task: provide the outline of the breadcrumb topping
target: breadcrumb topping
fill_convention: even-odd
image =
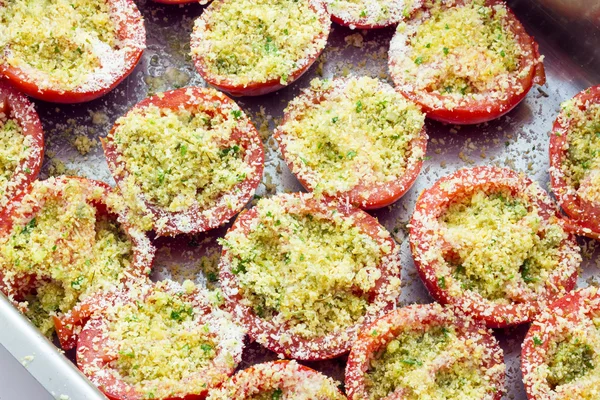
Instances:
[[[378,268],[383,256],[391,251],[390,247],[384,248],[375,240],[355,226],[353,220],[340,216],[332,220],[326,216],[307,213],[289,212],[286,202],[282,198],[261,199],[256,206],[257,211],[256,228],[248,232],[230,231],[222,242],[232,256],[231,271],[237,275],[244,304],[251,307],[258,316],[287,326],[290,332],[306,338],[314,338],[345,329],[354,324],[365,314],[369,296],[381,274]]]
[[[117,121],[118,125],[113,134],[113,138],[120,153],[118,161],[123,162],[129,173],[124,187],[129,191],[135,192],[138,187],[149,202],[171,212],[185,211],[194,205],[199,205],[202,210],[210,207],[222,193],[227,192],[245,179],[251,168],[243,157],[245,150],[233,136],[238,124],[234,117],[229,117],[221,113],[212,114],[212,104],[207,110],[200,106],[193,111],[185,109],[172,110],[151,105],[143,109],[135,109]]]
[[[488,398],[492,387],[486,377],[486,370],[482,365],[482,358],[488,357],[483,346],[474,344],[465,337],[459,337],[454,327],[450,326],[436,326],[424,331],[410,331],[401,333],[388,343],[381,355],[371,361],[370,369],[365,376],[366,387],[371,400],[383,399],[400,387],[404,389],[404,399],[481,399]]]
[[[414,0],[394,0],[390,1],[382,0],[326,0],[327,6],[329,12],[346,23],[351,27],[355,24],[374,26],[386,26],[396,24],[409,14],[412,9]]]
[[[227,0],[218,2],[213,2],[195,22],[191,52],[193,56],[201,58],[204,72],[234,86],[246,86],[252,83],[262,83],[276,79],[285,85],[293,73],[307,65],[311,59],[325,47],[330,26],[330,22],[323,5],[320,1],[310,0]]]
[[[16,120],[7,117],[0,111],[0,199],[3,199],[6,192],[19,164],[24,160],[30,157],[32,152],[33,141],[32,136],[24,135],[20,126]],[[4,206],[3,201],[0,200],[0,206]]]
[[[473,290],[489,300],[503,304],[522,296],[521,291],[530,291],[537,293],[543,290],[551,272],[557,268],[559,263],[559,245],[567,236],[562,227],[553,221],[546,221],[540,217],[535,204],[524,198],[512,195],[509,190],[486,192],[479,190],[470,197],[451,205],[445,214],[440,217],[440,223],[444,240],[450,245],[455,258],[446,260],[454,278],[445,282],[450,291]],[[454,288],[453,284],[461,287]]]
[[[390,86],[378,80],[366,77],[330,81],[312,80],[310,89],[289,103],[283,124],[276,130],[275,135],[283,147],[287,161],[291,164],[292,169],[312,190],[330,195],[339,195],[361,187],[360,200],[368,199],[370,195],[379,192],[382,186],[398,181],[406,172],[407,166],[417,163],[424,157],[424,150],[414,142],[423,135],[424,115],[416,105],[406,100]]]
[[[170,281],[165,281],[150,285],[138,285],[132,287],[92,319],[84,329],[81,337],[89,340],[84,331],[92,329],[101,334],[92,337],[88,346],[96,346],[103,359],[107,357],[112,361],[86,360],[82,370],[95,383],[111,394],[111,386],[105,386],[107,375],[125,383],[130,391],[145,399],[181,397],[192,394],[200,395],[224,380],[231,374],[241,359],[244,332],[232,322],[228,314],[211,305],[205,292],[196,287],[192,281],[186,281],[181,285]],[[81,357],[88,349],[78,349]]]

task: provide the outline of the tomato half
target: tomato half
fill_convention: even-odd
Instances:
[[[600,316],[600,294],[595,286],[572,292],[555,301],[533,322],[522,345],[521,368],[527,396],[531,400],[572,399],[597,398],[598,388],[597,382],[587,385],[581,385],[576,382],[564,383],[565,387],[561,389],[561,393],[557,393],[548,381],[548,377],[542,375],[550,360],[552,342],[568,339],[570,334],[576,334],[577,329],[588,328],[597,331],[593,320]],[[577,361],[577,354],[571,353],[572,361]],[[570,365],[565,362],[564,368],[567,369]],[[587,396],[581,392],[588,390]],[[582,363],[586,360],[580,359]]]
[[[145,234],[122,221],[121,211],[114,209],[112,204],[105,203],[111,195],[112,188],[103,182],[77,177],[59,177],[38,183],[47,190],[44,195],[44,200],[62,197],[62,189],[71,181],[75,180],[79,181],[89,195],[97,190],[101,190],[100,202],[89,200],[95,206],[100,214],[108,215],[120,221],[122,229],[132,243],[132,250],[131,263],[126,275],[128,279],[136,280],[145,279],[150,272],[154,255],[155,249]],[[33,219],[43,206],[42,202],[33,206],[19,202],[12,202],[5,214],[0,220],[0,234],[10,234],[14,220],[24,221]],[[69,314],[64,314],[60,317],[54,317],[56,329],[61,345],[65,349],[69,349],[74,346],[77,333],[83,323],[79,318],[71,320]],[[8,295],[14,295],[16,299],[35,290],[38,283],[43,282],[46,278],[33,274],[22,278],[15,283],[15,287],[4,286],[3,290]],[[80,310],[76,305],[75,309]]]
[[[416,180],[422,168],[424,156],[426,152],[428,136],[424,124],[419,135],[407,144],[406,155],[406,165],[404,171],[393,181],[373,184],[361,178],[358,184],[348,191],[335,194],[327,193],[336,197],[348,199],[350,203],[365,210],[378,209],[389,205],[395,202],[405,194],[412,186]],[[304,188],[312,192],[319,183],[312,169],[303,162],[294,163],[288,155],[286,141],[286,132],[284,127],[287,122],[312,111],[309,107],[314,107],[326,99],[327,93],[345,87],[349,80],[343,79],[335,79],[331,88],[327,90],[306,91],[294,101],[299,101],[286,109],[282,123],[275,131],[273,136],[277,141],[284,160]],[[363,174],[363,171],[347,171],[348,174]],[[381,89],[385,92],[387,84],[379,82]],[[422,157],[411,157],[417,153],[421,153]]]
[[[140,59],[146,46],[146,33],[142,16],[133,0],[107,0],[111,19],[115,26],[115,32],[118,44],[118,48],[102,62],[101,67],[94,71],[90,71],[87,80],[76,88],[47,87],[41,83],[35,74],[29,73],[25,70],[5,63],[0,65],[0,76],[4,76],[18,89],[29,96],[50,102],[59,103],[77,103],[90,101],[102,96],[113,89],[132,72]],[[36,71],[37,75],[41,71]]]
[[[408,33],[409,29],[398,30],[392,40],[389,56],[389,64],[390,74],[397,89],[408,98],[421,105],[429,118],[445,123],[458,124],[477,124],[495,119],[509,112],[521,102],[534,84],[544,85],[545,81],[545,74],[537,44],[532,37],[528,35],[523,26],[503,0],[486,0],[485,5],[489,7],[503,7],[507,11],[504,17],[506,24],[514,35],[516,41],[521,49],[517,70],[510,74],[515,83],[501,90],[482,92],[479,99],[464,93],[458,102],[446,94],[435,92],[430,88],[418,88],[412,83],[406,81],[404,72],[399,68],[395,68],[401,59],[410,56],[410,38]],[[407,22],[409,27],[417,28],[429,18],[415,13]],[[460,7],[473,2],[470,0],[458,0],[449,5],[445,4],[444,7]],[[434,62],[429,67],[426,63],[419,65],[420,71],[427,69],[434,71],[438,68]],[[477,68],[482,67],[474,60],[471,68]],[[427,8],[423,7],[422,12],[427,14]]]
[[[316,50],[310,54],[305,55],[303,59],[296,62],[296,69],[290,72],[286,78],[278,77],[259,82],[255,80],[245,84],[240,84],[225,76],[213,73],[208,66],[209,62],[203,54],[192,54],[194,65],[204,80],[212,86],[235,97],[242,96],[258,96],[273,92],[288,86],[302,76],[314,63],[323,51],[331,28],[330,17],[321,1],[309,0],[300,0],[307,2],[312,10],[316,13],[321,24],[324,28],[323,32],[316,35],[311,42],[314,46],[318,46]],[[200,23],[196,22],[191,38],[191,49],[198,48],[205,39],[203,30],[210,29],[211,23],[210,19],[212,15],[218,13],[224,2],[213,2],[199,18]],[[254,46],[253,43],[246,47]]]
[[[600,203],[595,202],[582,198],[572,185],[568,182],[563,169],[568,155],[568,138],[575,121],[566,117],[566,112],[562,111],[554,122],[550,142],[549,152],[550,158],[550,170],[551,186],[559,204],[568,216],[566,227],[576,234],[598,239],[600,238]],[[600,104],[600,85],[584,90],[575,96],[574,100],[578,102],[578,107],[583,111],[592,104]]]
[[[400,262],[398,248],[395,242],[378,222],[365,212],[346,203],[324,198],[318,199],[309,194],[297,193],[279,196],[287,203],[288,212],[323,216],[327,218],[340,217],[349,221],[381,246],[389,246],[390,252],[382,257],[381,262],[377,267],[380,272],[380,276],[368,294],[369,305],[362,321],[324,336],[307,339],[296,333],[291,333],[285,324],[279,324],[258,316],[251,306],[243,304],[238,274],[232,272],[232,256],[230,250],[224,245],[219,267],[221,283],[227,309],[237,318],[240,324],[246,328],[251,339],[256,341],[270,350],[287,357],[302,360],[323,360],[337,357],[349,351],[353,340],[358,334],[360,328],[395,307],[399,293]],[[257,206],[240,215],[225,236],[225,240],[232,234],[248,234],[259,220]]]
[[[243,400],[271,394],[273,399],[294,398],[293,394],[299,395],[303,398],[314,400],[342,400],[346,398],[335,385],[333,380],[317,371],[292,361],[283,360],[254,365],[238,372],[229,380],[223,384],[220,388],[210,391],[207,400]]]
[[[401,21],[415,9],[422,6],[422,1],[419,0],[410,5],[412,9],[408,9],[407,2],[401,0],[383,1],[379,0],[357,3],[349,1],[327,0],[328,10],[331,14],[332,21],[340,25],[359,30],[370,29],[380,29],[396,25]],[[385,13],[388,17],[379,16],[378,13]]]
[[[487,327],[500,328],[531,321],[544,305],[557,296],[573,289],[576,283],[578,265],[582,262],[574,235],[569,234],[558,245],[559,260],[557,268],[549,274],[542,291],[533,296],[509,298],[508,305],[488,300],[476,291],[461,288],[459,293],[451,293],[446,284],[453,278],[451,273],[441,273],[444,279],[440,279],[440,270],[442,263],[430,255],[436,252],[441,253],[445,263],[456,255],[450,244],[441,242],[438,219],[446,212],[452,203],[481,189],[491,192],[495,190],[508,190],[514,197],[526,196],[537,209],[540,218],[546,221],[552,218],[553,222],[562,224],[555,206],[546,192],[527,178],[512,170],[495,167],[484,166],[463,169],[441,179],[420,195],[410,225],[410,243],[413,256],[419,274],[432,296],[443,304],[450,303],[456,305],[477,320],[482,321]]]
[[[363,329],[352,347],[347,363],[345,377],[345,386],[348,398],[352,400],[361,400],[370,398],[365,381],[365,374],[371,369],[371,361],[384,351],[390,342],[403,333],[408,332],[426,332],[433,328],[439,327],[446,328],[455,327],[457,337],[466,341],[483,352],[481,369],[494,372],[488,375],[491,391],[489,399],[497,400],[501,399],[505,381],[503,353],[497,341],[489,330],[459,312],[449,307],[443,307],[436,303],[423,305],[412,305],[393,311],[382,317]],[[398,388],[382,400],[399,400],[405,398],[403,394],[406,389]],[[445,360],[439,368],[446,366],[451,360]],[[427,373],[435,373],[434,370]],[[412,356],[408,353],[407,358]]]
[[[215,203],[202,208],[197,204],[192,206],[189,210],[178,212],[172,212],[159,207],[144,199],[145,205],[153,215],[153,220],[166,220],[166,223],[154,227],[159,236],[173,236],[183,233],[187,234],[201,232],[221,226],[238,213],[252,197],[262,178],[264,167],[264,152],[259,134],[247,115],[240,110],[239,117],[231,115],[233,106],[238,111],[236,104],[230,98],[214,90],[196,87],[189,87],[166,92],[146,99],[137,104],[132,110],[142,110],[150,106],[154,106],[164,109],[178,110],[183,107],[192,112],[200,104],[204,105],[209,104],[208,113],[238,120],[237,128],[232,134],[232,138],[244,151],[244,160],[252,169],[251,173],[247,174],[244,180],[238,183],[227,193],[222,193]],[[115,144],[114,139],[115,130],[120,126],[118,121],[102,143],[109,168],[121,191],[127,191],[126,179],[130,173],[127,169],[125,163],[119,160],[122,155]]]
[[[27,190],[30,184],[37,178],[40,171],[44,155],[44,134],[42,125],[33,104],[22,94],[17,91],[7,82],[0,80],[0,114],[4,114],[8,118],[14,119],[21,128],[23,136],[30,138],[29,156],[21,161],[18,165],[13,175],[9,181],[0,199],[0,213],[6,207],[9,202],[18,200]]]
[[[109,323],[118,322],[118,317],[109,309],[116,305],[135,305],[136,309],[144,308],[151,302],[158,301],[151,296],[156,293],[174,296],[193,307],[189,312],[192,318],[193,328],[188,325],[185,329],[207,330],[207,335],[215,340],[215,356],[207,365],[190,374],[185,375],[173,386],[169,383],[167,388],[164,382],[155,384],[152,389],[157,391],[163,390],[176,395],[159,398],[166,400],[197,400],[204,399],[208,390],[231,376],[241,359],[244,342],[244,333],[240,328],[234,327],[232,322],[225,326],[218,320],[224,316],[223,312],[212,307],[204,293],[196,289],[190,292],[171,280],[157,283],[148,282],[141,288],[127,288],[123,291],[114,293],[108,297],[102,295],[94,299],[96,310],[81,331],[77,344],[77,366],[110,400],[140,400],[150,398],[148,392],[144,391],[144,383],[141,388],[127,381],[116,366],[116,361],[121,357],[126,357],[118,344],[110,339]],[[149,367],[154,366],[155,359],[142,356],[141,360],[150,363]],[[200,392],[186,394],[186,390],[200,387],[205,388]],[[155,340],[150,329],[148,341]],[[164,300],[169,297],[157,297]],[[174,319],[171,311],[170,319]]]

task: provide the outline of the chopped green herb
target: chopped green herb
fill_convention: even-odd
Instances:
[[[438,279],[438,284],[440,288],[445,289],[446,287],[445,278],[444,276],[440,276],[436,279]]]
[[[413,365],[422,366],[422,362],[418,360],[410,358],[408,359],[401,360],[402,363],[409,365]]]
[[[363,111],[363,105],[362,101],[359,100],[356,104],[356,112],[359,113]]]
[[[36,226],[36,218],[32,218],[25,226],[22,230],[21,233],[24,234],[29,234]]]
[[[208,344],[202,343],[200,347],[205,352],[209,352],[213,350],[213,346],[212,346]]]
[[[84,276],[79,276],[79,277],[72,281],[71,283],[71,287],[76,290],[80,290],[85,278]]]

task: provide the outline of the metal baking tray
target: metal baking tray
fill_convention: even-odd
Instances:
[[[427,128],[430,138],[427,154],[428,158],[416,183],[406,195],[393,205],[372,213],[390,231],[401,246],[403,289],[399,304],[424,303],[432,301],[416,273],[407,241],[406,225],[412,213],[418,194],[441,177],[465,166],[490,164],[509,167],[526,173],[548,189],[548,134],[561,102],[587,87],[600,83],[600,0],[513,0],[508,2],[527,29],[537,40],[544,56],[548,82],[542,87],[535,87],[516,109],[496,121],[475,126],[453,126],[427,121]],[[113,183],[97,138],[106,135],[115,120],[136,103],[150,94],[183,86],[206,85],[195,70],[189,56],[189,39],[194,19],[201,14],[204,7],[194,4],[182,6],[164,6],[145,0],[139,0],[138,4],[145,18],[149,46],[140,63],[131,75],[112,92],[98,100],[85,104],[67,106],[36,102],[38,112],[45,128],[47,149],[41,178],[59,174],[76,174]],[[394,29],[374,31],[355,31],[334,25],[326,51],[300,81],[276,93],[260,97],[236,99],[262,133],[266,152],[266,170],[257,195],[267,196],[280,192],[298,191],[303,189],[287,168],[270,133],[281,117],[286,104],[315,78],[362,74],[387,80],[387,49]],[[72,353],[65,357],[0,296],[0,343],[18,360],[22,362],[37,381],[55,398],[83,400],[104,398],[78,372],[72,363]],[[215,238],[224,235],[227,226],[205,234],[156,241],[158,249],[153,279],[193,279],[202,284],[207,284],[204,271],[216,267],[220,250]],[[505,353],[507,367],[507,399],[525,399],[519,366],[521,343],[529,326],[495,331]],[[596,241],[579,239],[584,255],[579,286],[600,284],[600,252]],[[240,368],[277,357],[257,344],[248,343]],[[307,364],[343,382],[345,358],[322,362],[312,362]],[[13,400],[4,396],[8,389],[0,386],[0,400]],[[38,398],[25,395],[22,387],[20,399]]]

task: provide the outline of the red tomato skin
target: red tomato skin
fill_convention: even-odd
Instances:
[[[290,335],[290,342],[284,345],[274,338],[280,334],[283,327],[276,326],[260,318],[247,306],[240,304],[241,296],[237,290],[237,278],[231,271],[227,249],[223,248],[220,264],[220,279],[225,295],[225,306],[232,314],[240,319],[238,323],[247,328],[249,337],[254,341],[263,336],[267,342],[261,344],[272,351],[297,360],[312,361],[325,360],[338,357],[348,352],[351,346],[351,342],[338,340],[340,335],[330,335],[326,337],[321,337],[308,341],[296,335]],[[381,228],[378,221],[363,211],[353,207],[346,203],[339,203],[330,198],[325,198],[321,201],[311,200],[305,203],[306,211],[313,213],[333,205],[341,215],[353,217],[355,221],[365,233],[382,243],[382,239],[377,236]],[[400,276],[400,271],[395,272],[388,266],[381,264],[382,277],[378,280],[371,296],[384,303],[380,313],[390,311],[396,307],[396,299],[390,299],[386,297],[385,289],[392,279]],[[257,209],[253,208],[240,214],[229,231],[241,230],[247,232],[249,228],[248,224],[257,216]],[[392,247],[390,261],[400,263],[396,258],[398,249],[394,240],[390,237],[384,240]],[[304,196],[300,192],[295,196]]]
[[[554,122],[550,140],[549,152],[550,162],[550,180],[552,189],[560,206],[567,215],[567,226],[570,231],[578,235],[582,235],[596,239],[600,239],[600,204],[591,202],[584,199],[574,192],[572,187],[567,181],[561,172],[562,166],[567,157],[567,138],[571,128],[570,124],[566,124],[558,117]],[[600,85],[598,85],[582,91],[573,98],[581,102],[582,104],[591,103],[595,104],[600,103]]]
[[[18,165],[11,182],[17,179],[22,180],[17,186],[8,188],[5,195],[9,203],[13,201],[17,201],[28,191],[30,184],[37,179],[42,165],[44,154],[44,133],[42,125],[34,106],[23,94],[19,92],[10,84],[6,81],[0,79],[0,112],[14,118],[22,130],[23,135],[31,137],[32,143],[31,156],[25,159]],[[2,206],[0,206],[0,226],[3,226],[2,220],[7,217],[2,215],[4,211]]]
[[[549,291],[537,301],[505,305],[499,304],[493,306],[480,300],[475,305],[472,299],[462,297],[453,297],[446,288],[442,288],[436,278],[437,262],[425,263],[420,261],[421,243],[426,242],[427,230],[413,216],[410,229],[410,246],[418,273],[433,298],[442,304],[453,304],[461,308],[475,319],[482,322],[489,328],[504,328],[532,321],[543,305],[557,295],[555,287],[561,288],[566,292],[570,291],[575,287],[577,279],[577,268],[573,265],[573,271],[569,276],[555,279],[546,284]],[[416,210],[423,210],[430,214],[439,216],[445,210],[455,197],[466,191],[485,185],[492,185],[497,188],[508,187],[514,195],[534,183],[530,179],[520,176],[517,172],[504,168],[483,166],[472,168],[466,168],[458,171],[437,181],[431,188],[422,193],[417,201]],[[543,219],[552,216],[558,216],[558,210],[550,203],[539,199],[535,199]],[[458,180],[459,188],[450,193],[442,189],[443,184],[454,179]],[[561,246],[576,245],[575,237],[571,234],[562,242]],[[573,264],[575,261],[562,260],[559,262]],[[475,176],[475,183],[469,182],[474,180]]]
[[[400,199],[413,185],[418,177],[423,165],[423,158],[414,163],[408,164],[404,174],[397,180],[393,182],[377,185],[375,190],[367,198],[363,194],[363,190],[372,188],[359,184],[350,191],[333,196],[342,199],[347,199],[351,204],[364,210],[373,210],[385,207],[394,203]],[[294,172],[294,165],[291,160],[287,155],[286,145],[283,140],[284,133],[277,128],[272,136],[277,140],[282,156],[290,171]],[[418,149],[424,154],[426,154],[428,136],[424,125],[420,133],[419,137],[412,142],[411,148]],[[300,174],[294,174],[303,187],[308,191],[314,191],[313,186]],[[286,111],[281,126],[292,118],[290,111]],[[318,93],[312,93],[310,100],[316,104],[319,100]]]
[[[426,327],[447,322],[448,318],[439,312],[435,303],[423,305],[411,305],[391,312],[364,328],[358,338],[353,345],[347,362],[345,376],[345,384],[348,400],[362,400],[368,398],[364,376],[370,367],[370,362],[380,350],[401,333],[405,325],[414,325]],[[482,325],[463,318],[458,320],[457,329],[463,334],[467,333],[481,336],[479,342],[493,353],[493,357],[488,357],[486,367],[491,368],[494,364],[503,363],[502,351],[493,336]],[[504,377],[498,377],[494,382],[498,388],[504,389]],[[382,400],[401,400],[403,395],[394,393]],[[494,395],[493,400],[498,400],[502,398],[503,390],[498,390]],[[377,331],[377,336],[372,335],[373,331]]]
[[[548,315],[537,319],[532,324],[529,329],[522,345],[521,360],[521,368],[525,388],[528,400],[549,400],[550,386],[533,388],[534,384],[531,380],[527,379],[529,372],[535,368],[539,368],[544,362],[549,353],[550,341],[548,335],[544,334],[544,330],[542,324],[547,326],[545,332],[558,334],[557,329],[557,314],[577,322],[577,314],[581,308],[593,303],[597,305],[598,309],[590,310],[596,312],[600,311],[600,293],[596,292],[591,292],[589,288],[574,290],[561,297],[549,306],[547,311]],[[541,341],[536,344],[536,340]]]
[[[110,92],[132,72],[138,63],[143,53],[145,41],[142,46],[129,52],[126,56],[126,64],[129,66],[108,86],[89,91],[63,90],[51,88],[40,88],[38,84],[34,78],[28,76],[22,69],[4,64],[0,64],[0,76],[4,76],[7,79],[20,91],[31,97],[48,102],[68,104],[88,102],[96,99]],[[145,30],[141,14],[132,0],[124,0],[132,12],[127,15],[127,19],[123,19],[124,13],[116,6],[117,0],[108,0],[110,5],[114,5],[110,12],[116,15],[115,19],[117,26],[117,36],[122,40],[136,36],[131,27],[140,25],[144,32],[145,38]]]
[[[175,213],[163,210],[146,201],[146,207],[167,220],[165,227],[157,231],[158,236],[175,236],[179,234],[186,234],[203,232],[223,225],[237,214],[240,210],[222,205],[218,207],[213,207],[213,219],[202,216],[200,210],[194,210],[198,219],[194,221],[192,230],[185,232],[179,229],[176,222],[178,215],[189,211]],[[243,198],[245,203],[251,200],[255,190],[261,182],[264,169],[264,151],[260,135],[248,117],[244,117],[239,120],[247,125],[250,135],[246,137],[241,130],[234,132],[234,137],[241,143],[247,144],[250,148],[247,158],[253,168],[253,173],[248,175],[245,180],[234,187],[232,191],[238,189],[244,194]],[[144,109],[151,105],[176,110],[183,105],[187,108],[193,108],[194,104],[190,102],[190,96],[207,101],[223,104],[235,104],[230,98],[218,92],[197,87],[188,87],[162,93],[160,96],[154,96],[144,99],[129,111]],[[118,174],[119,170],[126,171],[125,164],[117,160],[120,154],[113,142],[114,134],[119,125],[117,121],[107,137],[101,141],[109,168],[118,186],[124,187],[127,172]]]
[[[235,84],[227,79],[222,79],[207,72],[201,59],[194,57],[194,64],[202,77],[213,87],[219,90],[227,93],[233,97],[239,97],[246,96],[253,97],[260,96],[277,91],[290,85],[304,74],[312,65],[316,60],[320,54],[320,52],[310,59],[307,65],[293,72],[288,78],[285,84],[281,84],[281,79],[271,79],[264,82],[253,82],[244,86]]]
[[[461,105],[452,109],[448,109],[444,107],[432,107],[427,104],[426,97],[432,97],[438,100],[443,100],[446,96],[422,91],[414,91],[398,90],[407,98],[420,105],[429,118],[443,123],[461,125],[477,124],[487,122],[498,118],[506,114],[516,107],[526,96],[534,84],[543,85],[546,80],[544,66],[540,60],[539,47],[537,43],[526,31],[511,9],[507,7],[508,12],[507,17],[510,21],[518,42],[530,51],[530,55],[520,61],[533,64],[529,74],[519,79],[523,89],[520,94],[511,89],[506,99],[502,101],[471,101],[466,105]],[[506,4],[503,0],[486,0],[486,5],[490,6]],[[393,82],[401,82],[401,77],[392,75]],[[456,7],[464,4],[463,0],[455,2]],[[396,65],[391,56],[389,62],[390,66]]]
[[[324,49],[321,49],[311,56],[303,66],[290,73],[285,83],[281,83],[281,78],[270,79],[263,82],[253,82],[243,85],[232,82],[231,80],[209,72],[205,61],[201,56],[193,55],[193,61],[196,68],[202,77],[209,85],[234,97],[249,96],[251,97],[260,96],[277,91],[290,85],[301,77],[314,63],[321,54]],[[330,25],[327,31],[319,35],[315,36],[313,42],[322,40],[326,40],[329,35]],[[311,6],[319,15],[322,22],[329,18],[329,14],[318,11],[311,3]],[[203,39],[195,39],[192,33],[192,48],[194,45],[194,41]],[[210,7],[218,7],[218,2],[214,2]]]

